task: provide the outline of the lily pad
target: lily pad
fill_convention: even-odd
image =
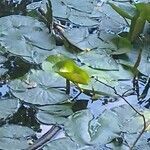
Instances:
[[[141,150],[139,149],[146,150],[150,149],[149,140],[148,140],[150,136],[150,132],[148,131],[149,132],[145,132],[142,136],[137,143],[134,148],[136,150]],[[132,145],[134,141],[139,135],[139,133],[137,134],[125,134],[125,140],[131,145]]]
[[[61,80],[56,74],[56,76],[52,73],[42,71],[38,70],[36,71],[32,70],[32,73],[31,73],[23,78],[25,79],[18,79],[11,82],[10,82],[9,86],[13,95],[21,100],[26,102],[29,103],[41,105],[50,104],[54,104],[65,101],[66,100],[70,97],[64,93],[66,92],[60,91],[62,90],[57,89],[57,86],[60,86]],[[62,82],[64,83],[63,80]],[[62,83],[61,86],[63,85]]]
[[[1,55],[0,56],[0,64],[6,62],[7,60],[7,58]]]
[[[86,64],[86,65],[96,69],[107,70],[118,70],[118,65],[114,59],[108,54],[107,53],[104,49],[95,49],[97,50],[92,50],[88,52],[83,53],[79,55],[78,54],[78,58],[81,60],[82,63]]]
[[[43,150],[51,150],[49,149],[54,150],[54,149],[57,150],[65,150],[63,149],[68,150],[80,150],[80,147],[74,142],[69,138],[65,137],[66,138],[59,138],[61,139],[54,140],[50,142],[43,147]]]
[[[141,59],[138,69],[140,72],[148,76],[150,76],[150,45],[146,45],[148,46],[145,46],[143,50],[141,55]]]
[[[36,63],[40,63],[48,56],[55,46],[55,45],[54,41],[48,32],[48,30],[44,24],[33,18],[25,16],[15,15],[11,15],[13,16],[9,16],[0,18],[0,29],[1,27],[0,34],[0,45],[4,47],[6,52],[8,52],[12,53],[16,55],[20,55],[21,56],[28,61]]]
[[[77,10],[85,12],[90,13],[93,11],[94,7],[95,3],[96,5],[96,0],[81,0],[79,4],[79,1],[77,0],[72,1],[68,0],[64,0],[65,4],[69,7]]]
[[[18,150],[27,148],[29,146],[28,139],[30,137],[36,134],[35,133],[32,129],[31,129],[27,127],[24,127],[16,125],[6,125],[0,128],[0,149],[10,150],[10,146],[11,148],[11,150]]]
[[[146,44],[142,49],[141,59],[139,65],[137,69],[142,73],[148,76],[150,75],[150,50],[149,52],[150,48],[149,44]],[[123,64],[127,66],[134,67],[135,64],[138,57],[138,55],[137,48],[134,48],[133,50],[124,57],[119,59],[120,63]]]
[[[60,18],[67,19],[68,15],[67,13],[68,9],[67,5],[65,5],[63,1],[57,0],[51,0],[53,15],[55,17],[59,17]],[[46,11],[46,4],[47,0],[42,0],[42,2],[41,6],[42,10]]]
[[[117,121],[117,116],[111,112],[107,117],[107,114],[108,113],[103,114],[99,119],[95,120],[92,115],[88,110],[83,110],[78,112],[77,112],[72,115],[67,119],[69,119],[65,124],[65,130],[67,134],[68,135],[75,141],[78,143],[85,145],[90,144],[94,145],[95,144],[98,142],[102,144],[102,145],[108,143],[106,142],[110,142],[112,139],[113,138],[118,136],[117,133],[119,133],[121,131],[119,125]],[[109,115],[112,115],[111,118]],[[110,123],[111,121],[111,125]],[[108,117],[109,116],[109,119]]]
[[[88,29],[84,27],[85,28],[75,28],[68,30],[67,30],[64,32],[64,36],[68,39],[69,39],[70,42],[75,45],[83,51],[80,52],[84,51],[88,51],[98,48],[100,49],[105,48],[103,49],[112,48],[114,47],[115,48],[112,44],[109,43],[111,42],[107,42],[99,38],[97,33],[89,34]],[[109,33],[110,36],[109,39],[111,36]],[[77,36],[74,36],[75,35]],[[108,41],[108,38],[107,39]]]
[[[114,139],[120,137],[121,133],[124,133],[128,135],[140,133],[143,128],[143,122],[141,116],[136,113],[129,105],[122,105],[121,107],[117,107],[110,110],[105,110],[98,118],[94,119],[91,113],[87,110],[78,111],[69,117],[67,122],[65,124],[65,130],[68,136],[74,141],[80,144],[85,145],[92,145],[90,146],[98,145],[102,145],[107,144],[113,142]],[[145,115],[147,111],[148,110],[141,110],[140,108],[136,107],[137,111],[138,111],[144,114],[146,118],[146,122],[150,121],[148,116]],[[133,140],[133,141],[136,140],[136,136]]]
[[[39,110],[37,114],[37,119],[41,122],[45,124],[63,124],[67,121],[67,117],[73,113],[73,112],[71,108],[72,108],[72,105],[71,104],[63,103],[65,104],[53,105],[39,107]]]
[[[108,2],[109,5],[120,15],[125,18],[132,19],[134,16],[136,12],[135,7],[127,3],[126,4],[122,3],[112,2],[114,3]]]
[[[84,65],[82,68],[87,71],[91,78],[91,82],[86,86],[84,85],[80,85],[80,87],[87,91],[90,91],[102,95],[108,95],[115,96],[116,98],[116,93],[115,95],[114,90],[109,87],[110,86],[114,87],[115,87],[118,93],[122,94],[126,91],[132,89],[132,87],[129,81],[129,84],[126,83],[128,83],[127,81],[123,83],[119,80],[131,80],[133,78],[133,74],[129,71],[124,69],[120,64],[119,66],[119,70],[115,71],[107,71],[99,70],[88,67]],[[97,78],[100,82],[97,81],[96,82]],[[105,84],[110,85],[108,86],[104,85]],[[104,84],[100,83],[101,82],[105,83]]]
[[[0,100],[0,119],[5,119],[11,116],[17,111],[18,107],[18,104],[20,102],[16,99],[7,99],[3,100]]]
[[[119,37],[112,39],[112,42],[116,47],[117,48],[113,50],[112,48],[112,53],[110,54],[114,55],[118,55],[130,52],[132,48],[132,44],[131,43],[128,39],[122,37]]]
[[[87,13],[79,11],[73,9],[72,8],[68,14],[69,17],[68,18],[71,22],[77,25],[82,26],[94,26],[98,25],[99,22],[95,19],[90,17]]]

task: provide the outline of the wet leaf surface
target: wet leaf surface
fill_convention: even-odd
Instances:
[[[55,104],[66,100],[70,97],[69,96],[65,94],[66,93],[54,87],[57,87],[57,82],[59,82],[58,87],[60,84],[60,80],[57,80],[57,75],[55,76],[52,75],[48,72],[40,71],[36,71],[32,70],[34,71],[22,80],[17,79],[17,80],[12,81],[9,86],[14,96],[20,99],[21,100],[29,103],[42,105],[49,104]]]
[[[110,149],[121,150],[129,149],[127,142],[131,147],[141,131],[143,127],[143,121],[141,117],[127,105],[121,105],[120,102],[113,88],[121,95],[129,91],[129,96],[133,96],[130,101],[137,110],[145,116],[146,122],[149,122],[149,110],[143,107],[139,108],[135,103],[140,103],[149,102],[149,65],[150,60],[149,47],[149,3],[136,3],[131,4],[127,2],[109,1],[111,4],[105,2],[93,0],[76,0],[72,1],[68,0],[51,0],[52,7],[44,0],[29,4],[26,11],[26,1],[15,2],[15,5],[10,2],[0,2],[0,7],[5,8],[0,11],[0,16],[5,16],[0,18],[0,68],[1,84],[9,87],[5,93],[0,95],[1,99],[0,104],[0,149],[9,149],[16,150],[28,148],[29,144],[33,144],[32,139],[36,139],[34,130],[40,133],[40,127],[44,124],[57,124],[62,126],[66,137],[50,141],[43,146],[44,150],[50,149],[97,150],[106,150]],[[149,144],[149,126],[146,130],[133,149],[137,150],[146,150],[150,149]],[[99,107],[104,111],[98,114],[95,119],[90,105],[97,99],[101,102]],[[75,85],[71,84],[71,93],[66,95],[66,78],[73,82],[80,83],[79,88]],[[44,23],[39,17],[39,13],[44,16],[47,12],[49,7],[50,16],[45,17]],[[134,75],[138,75],[139,78],[136,87],[132,85]],[[102,103],[113,103],[113,108]],[[81,95],[77,96],[79,91],[82,91]],[[137,102],[138,93],[139,91],[139,102]],[[5,5],[10,10],[6,11]],[[140,50],[142,52],[140,56],[138,55]],[[149,2],[146,0],[138,2]],[[102,109],[101,105],[105,105]],[[66,59],[69,62],[65,63]],[[149,107],[147,103],[146,107]],[[104,96],[105,102],[103,101]]]
[[[9,150],[11,146],[11,149],[13,150],[17,150],[27,148],[29,145],[28,141],[28,137],[34,136],[35,134],[35,132],[31,129],[26,127],[15,125],[6,125],[0,128],[0,148],[2,149]]]

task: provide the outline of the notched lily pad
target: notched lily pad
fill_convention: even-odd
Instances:
[[[110,54],[114,55],[118,55],[130,52],[132,47],[132,46],[131,42],[127,39],[122,37],[117,37],[115,38],[114,38],[111,40],[112,42],[116,47],[116,49],[112,50],[112,53]]]
[[[3,100],[0,100],[0,119],[5,119],[11,116],[17,111],[18,107],[18,102],[20,102],[16,99],[7,99]]]
[[[65,124],[65,130],[68,136],[74,141],[80,144],[85,145],[92,145],[90,146],[109,144],[107,143],[112,143],[114,139],[120,137],[122,132],[130,136],[134,136],[134,139],[132,139],[133,143],[136,139],[135,134],[139,133],[142,131],[143,127],[143,122],[141,116],[140,116],[128,105],[123,105],[119,107],[116,107],[110,110],[106,110],[99,116],[95,119],[94,119],[92,113],[91,115],[90,111],[86,110],[79,111],[70,116],[69,116],[68,120]],[[142,110],[137,107],[136,106],[137,111],[143,113],[146,119],[146,122],[149,122],[149,114],[148,116],[146,115],[148,110]],[[147,134],[146,132],[142,134]]]
[[[32,70],[32,73],[31,73],[23,78],[25,79],[18,79],[11,82],[10,82],[9,86],[11,91],[13,95],[21,100],[26,101],[24,102],[30,103],[42,105],[49,104],[55,104],[66,100],[70,97],[64,93],[66,92],[60,91],[62,90],[57,89],[57,86],[60,86],[60,81],[58,76],[51,73],[38,70],[36,71]],[[63,80],[62,82],[64,83]]]
[[[87,110],[83,110],[78,112],[77,112],[70,116],[65,124],[65,128],[66,132],[69,136],[72,139],[78,143],[86,145],[89,144],[93,145],[97,143],[104,144],[111,141],[113,138],[119,136],[117,135],[120,131],[121,132],[118,122],[117,117],[115,114],[108,111],[103,114],[97,119],[93,119],[93,115]]]
[[[85,12],[90,13],[93,11],[94,7],[94,6],[96,3],[96,1],[94,0],[81,0],[80,2],[77,0],[72,1],[68,0],[64,0],[65,4],[69,7],[77,10]]]
[[[37,114],[37,119],[41,122],[47,124],[64,124],[65,121],[67,121],[67,117],[73,113],[72,109],[72,105],[74,105],[70,103],[70,104],[64,103],[65,104],[53,105],[39,107],[38,106],[39,110]]]
[[[78,55],[78,57],[81,61],[82,63],[86,64],[86,65],[96,69],[107,70],[118,70],[118,65],[114,59],[108,54],[107,53],[104,49],[95,49],[97,50],[92,50],[88,52],[83,53]]]
[[[0,45],[4,47],[6,52],[8,52],[12,53],[16,55],[20,55],[21,56],[28,61],[36,63],[40,63],[48,56],[55,46],[54,40],[53,40],[48,31],[48,30],[44,24],[33,18],[25,16],[15,15],[11,15],[13,16],[9,16],[0,18],[0,29],[1,27],[0,34]]]
[[[34,136],[35,136],[35,132],[31,129],[27,127],[24,127],[16,125],[6,125],[0,128],[0,149],[10,150],[11,147],[11,150],[18,150],[27,148],[29,146],[28,139],[29,137]]]
[[[65,138],[61,138],[56,140],[54,140],[50,142],[43,147],[43,150],[51,150],[49,149],[53,150],[55,149],[56,150],[79,150],[80,149],[79,145],[72,141],[70,138],[66,137]]]

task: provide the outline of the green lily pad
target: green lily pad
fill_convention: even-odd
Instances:
[[[65,101],[66,100],[70,97],[69,96],[65,94],[66,93],[56,88],[59,86],[60,88],[60,85],[63,86],[63,82],[65,84],[65,81],[62,78],[62,82],[61,79],[56,73],[54,76],[54,73],[46,72],[38,70],[36,71],[32,70],[32,73],[31,73],[23,78],[22,80],[20,79],[15,80],[10,82],[9,86],[13,95],[21,100],[26,102],[29,103],[41,105],[50,104],[54,104]],[[62,84],[60,84],[61,82]],[[64,88],[65,86],[64,84]]]
[[[77,83],[84,84],[86,85],[87,83],[88,85],[89,79],[90,81],[89,76],[86,71],[85,71],[77,66],[73,60],[63,60],[65,61],[60,61],[53,66],[54,71],[61,75],[63,77],[71,81]]]
[[[67,29],[64,33],[64,36],[68,39],[69,39],[70,42],[75,45],[79,48],[80,48],[80,52],[85,51],[89,51],[97,48],[102,49],[102,48],[107,49],[107,48],[111,48],[115,47],[114,48],[116,47],[114,46],[107,41],[106,43],[106,41],[99,38],[97,33],[90,34],[89,35],[88,30],[85,26],[84,28],[75,28],[68,30]],[[109,39],[112,35],[109,34]],[[75,35],[77,36],[74,36]],[[108,41],[108,38],[107,39]]]
[[[79,4],[79,1],[77,0],[72,1],[68,0],[64,0],[65,4],[69,7],[77,10],[85,12],[90,13],[93,11],[94,7],[94,6],[96,3],[96,1],[94,0],[81,0]]]
[[[119,70],[115,71],[107,71],[99,70],[88,67],[84,65],[84,66],[81,67],[89,73],[87,74],[90,74],[91,79],[88,85],[80,85],[80,89],[81,88],[88,92],[93,92],[102,95],[107,95],[111,96],[116,97],[116,94],[115,94],[113,89],[108,86],[116,87],[115,88],[119,94],[123,94],[124,92],[132,89],[130,82],[123,82],[120,80],[132,80],[133,76],[133,75],[129,70],[125,70],[120,64],[119,66]],[[100,82],[97,81],[97,78],[100,81]],[[100,83],[101,82],[105,83],[104,84]],[[103,85],[106,84],[110,86]]]
[[[83,53],[79,55],[78,54],[78,58],[82,61],[81,62],[93,68],[104,70],[118,70],[118,65],[114,59],[108,54],[107,53],[104,49],[95,49],[97,50],[92,50],[88,52]]]
[[[6,62],[7,60],[7,58],[1,55],[0,56],[0,64]]]
[[[131,43],[128,39],[121,37],[116,37],[118,38],[114,38],[113,37],[112,42],[116,47],[116,49],[112,50],[112,53],[110,54],[114,55],[118,55],[130,52],[132,48],[132,44]]]
[[[84,12],[79,11],[72,9],[71,10],[68,14],[69,17],[68,18],[71,22],[77,25],[84,26],[94,26],[99,25],[97,24],[100,22],[96,21],[96,19],[90,17],[89,14],[88,14]]]
[[[1,55],[0,56],[0,66],[1,64],[0,69],[0,76],[4,75],[8,70],[9,69],[4,68],[3,65],[7,60],[7,58]]]
[[[143,128],[143,121],[141,117],[128,105],[123,105],[119,107],[116,107],[110,110],[106,110],[99,116],[95,119],[93,117],[91,113],[87,110],[85,110],[79,111],[70,116],[69,116],[68,120],[65,124],[65,130],[68,136],[74,141],[80,144],[85,145],[90,145],[92,146],[97,145],[102,145],[110,143],[112,143],[114,139],[120,137],[121,133],[124,133],[128,135],[134,135],[141,132]],[[146,123],[150,121],[149,119],[148,110],[141,110],[139,107],[135,106],[135,107],[139,112],[143,113],[146,119]],[[137,140],[136,139],[135,137],[132,141],[133,141]],[[142,133],[146,135],[146,132]]]
[[[66,104],[64,103],[65,104],[53,105],[39,107],[39,110],[37,114],[37,119],[41,122],[47,124],[65,124],[63,123],[67,121],[67,117],[73,113],[72,109],[72,105],[70,104],[67,105],[67,102]]]
[[[67,19],[68,13],[67,15],[68,7],[64,4],[65,3],[59,0],[51,0],[53,15],[55,17],[57,17]],[[46,11],[46,4],[47,0],[42,0],[41,9],[45,11]]]
[[[141,59],[138,69],[140,72],[148,76],[150,76],[150,45],[146,45],[143,50],[141,55]]]
[[[141,59],[139,65],[137,69],[142,73],[148,76],[150,75],[150,50],[149,52],[150,47],[149,44],[144,43],[146,44],[145,45],[142,49]],[[134,67],[135,64],[138,57],[138,55],[137,48],[134,48],[131,52],[126,55],[126,56],[119,59],[120,63],[125,65],[127,66]]]
[[[108,2],[109,5],[120,15],[125,18],[132,19],[135,14],[135,7],[127,3],[126,4],[122,3],[119,3],[115,2],[117,3],[113,2],[114,3]]]
[[[0,45],[4,47],[6,52],[8,52],[12,53],[16,55],[20,55],[21,56],[28,61],[36,63],[41,63],[51,52],[55,46],[54,41],[48,32],[48,30],[44,24],[33,18],[25,16],[15,15],[11,15],[13,16],[9,16],[0,18],[0,29],[1,27],[0,34]],[[12,41],[13,39],[13,43]]]
[[[65,130],[67,134],[72,139],[78,143],[85,145],[90,144],[94,145],[94,144],[98,143],[105,144],[108,142],[109,142],[114,138],[118,136],[117,133],[119,133],[121,131],[119,125],[117,121],[117,116],[114,115],[116,114],[111,113],[111,112],[107,114],[107,112],[100,117],[101,118],[94,120],[92,114],[87,110],[83,110],[78,112],[77,112],[70,116],[65,124]]]
[[[61,138],[56,140],[54,140],[50,142],[43,147],[43,150],[51,150],[49,149],[54,150],[54,149],[57,150],[65,150],[63,149],[68,150],[80,150],[80,147],[77,145],[79,144],[77,144],[70,139],[71,138],[66,137],[65,138]]]
[[[32,129],[31,129],[27,127],[24,127],[16,125],[6,125],[0,128],[0,149],[10,150],[11,147],[11,150],[18,150],[27,148],[29,146],[28,139],[30,137],[36,134],[35,133]]]
[[[149,141],[148,140],[150,136],[150,132],[148,131],[149,132],[145,132],[141,137],[137,143],[134,147],[135,150],[141,150],[139,149],[146,150],[150,149]],[[131,146],[135,140],[139,135],[139,133],[137,134],[125,134],[125,139]]]
[[[18,107],[18,104],[20,102],[16,99],[7,99],[3,100],[0,100],[0,119],[5,119],[11,116],[17,111]]]
[[[122,32],[127,25],[124,19],[117,13],[116,13],[110,5],[106,3],[103,3],[103,5],[100,5],[98,9],[98,11],[102,14],[104,15],[100,18],[101,21],[99,25],[100,25],[100,30],[108,31],[108,32],[119,34],[117,33]]]

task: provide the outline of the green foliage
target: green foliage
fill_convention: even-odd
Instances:
[[[17,125],[6,125],[0,128],[0,149],[10,150],[10,146],[12,150],[23,149],[27,148],[29,144],[28,143],[28,137],[34,136],[35,134],[35,132],[31,129],[30,128]]]
[[[129,13],[118,5],[118,6],[114,4],[109,2],[109,5],[120,15],[124,18],[130,19],[131,21],[130,29],[129,34],[129,38],[132,42],[136,40],[137,38],[143,31],[146,21],[150,22],[150,4],[148,3],[139,3],[135,4],[132,6],[129,7],[132,8],[132,11],[134,11],[134,16],[131,16],[130,13],[131,11]]]
[[[89,76],[86,71],[85,71],[77,66],[75,62],[72,60],[63,60],[65,61],[60,61],[53,66],[54,71],[61,75],[63,77],[69,80],[70,81],[71,81],[78,84],[78,83],[81,84],[88,84],[89,80],[90,80]]]
[[[12,114],[13,114],[17,111],[18,103],[19,101],[16,99],[8,99],[6,100],[1,100],[0,107],[0,119],[6,119],[8,117],[12,116]]]
[[[113,88],[121,95],[126,96],[130,91],[135,93],[134,88],[131,82],[135,74],[140,73],[144,74],[144,79],[150,75],[150,39],[149,37],[150,7],[149,3],[141,3],[133,4],[110,1],[102,5],[96,0],[42,0],[42,2],[34,2],[28,6],[24,14],[20,10],[24,8],[21,5],[5,6],[11,9],[7,12],[4,5],[0,1],[0,6],[5,9],[0,9],[0,16],[5,16],[0,18],[0,74],[1,78],[5,75],[6,79],[3,81],[8,84],[9,89],[8,94],[1,98],[0,103],[0,149],[28,149],[30,141],[26,139],[36,134],[32,130],[26,127],[10,124],[12,118],[21,119],[15,114],[19,114],[19,104],[33,109],[37,119],[40,123],[42,130],[43,124],[59,124],[63,125],[66,137],[47,142],[42,149],[78,150],[82,149],[86,150],[117,149],[121,150],[128,149],[126,142],[132,146],[139,135],[143,128],[143,121],[141,117],[127,105],[120,106],[101,112],[105,108],[109,105],[94,107],[94,112],[98,110],[97,118],[92,114],[93,112],[91,105],[95,106],[95,101],[89,105],[90,100],[102,96],[109,101],[105,95],[112,99],[117,98],[117,103],[112,103],[113,107],[121,103]],[[150,135],[148,127],[136,144],[135,149],[147,150],[149,147],[147,140]],[[141,110],[133,104],[136,109],[145,116],[146,122],[150,121],[149,111],[145,109]],[[81,102],[78,106],[75,110],[76,102],[72,101],[72,98],[80,102],[84,98],[88,104],[81,111]],[[150,95],[149,87],[147,83],[140,98]],[[67,94],[66,79],[79,86],[71,85],[71,92]],[[31,113],[25,112],[26,117],[20,114],[24,121],[18,120],[23,126],[27,116],[33,121]],[[74,96],[76,91],[82,89],[84,92],[79,97]],[[124,34],[125,29],[130,22],[130,30],[127,36]],[[142,43],[137,37],[143,32]],[[143,88],[140,83],[139,86],[140,93]],[[16,71],[20,71],[20,76],[16,75]],[[28,69],[23,68],[24,64]],[[15,79],[9,76],[14,75]],[[61,41],[59,44],[57,37]],[[19,14],[28,15],[23,16]],[[2,80],[0,84],[3,84]]]
[[[22,79],[18,79],[11,81],[9,86],[13,95],[21,100],[26,102],[29,103],[41,105],[52,104],[54,104],[65,101],[65,100],[69,99],[69,96],[67,95],[62,91],[54,87],[56,87],[65,85],[65,81],[63,79],[53,72],[54,73],[45,72],[41,70],[32,70],[32,71],[28,76],[24,76]]]

